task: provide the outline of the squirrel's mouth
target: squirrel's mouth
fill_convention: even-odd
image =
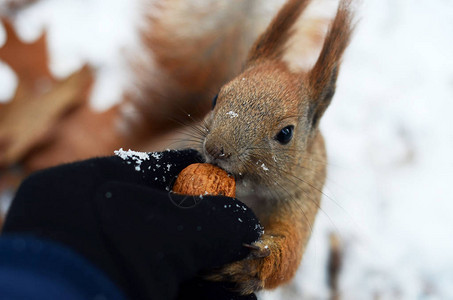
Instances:
[[[235,178],[236,181],[243,180],[247,173],[246,165],[243,161],[247,161],[247,157],[244,157],[244,155],[239,156],[233,151],[227,151],[227,149],[217,144],[210,142],[206,143],[208,139],[205,139],[203,143],[202,150],[202,155],[206,163],[208,163],[219,167]]]
[[[208,163],[216,166],[219,167],[225,171],[236,179],[238,179],[239,175],[238,177],[239,174],[235,172],[234,168],[232,166],[229,162],[224,160],[220,160],[209,158],[207,158],[206,161]]]
[[[236,181],[242,181],[246,173],[245,170],[241,170],[241,164],[235,161],[235,159],[231,157],[227,159],[216,159],[204,153],[203,154],[205,162],[216,166],[222,169],[228,173],[229,175],[233,176]]]

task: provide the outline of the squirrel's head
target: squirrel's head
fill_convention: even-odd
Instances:
[[[222,87],[213,100],[213,109],[205,121],[207,130],[203,141],[202,150],[207,162],[218,165],[238,178],[250,182],[262,182],[265,174],[277,174],[282,176],[281,172],[292,172],[302,158],[307,158],[307,150],[317,135],[319,121],[334,95],[336,80],[342,55],[348,43],[351,33],[351,14],[348,3],[344,0],[340,4],[334,20],[327,34],[320,54],[313,68],[307,72],[292,72],[282,59],[286,43],[291,36],[291,28],[309,2],[304,0],[298,1],[289,0],[282,8],[266,30],[258,39],[250,51],[244,71],[234,79]]]

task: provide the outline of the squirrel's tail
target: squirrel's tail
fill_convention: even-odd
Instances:
[[[148,136],[156,135],[180,125],[175,120],[186,123],[201,119],[209,111],[211,99],[218,91],[220,87],[239,73],[245,64],[249,50],[256,38],[262,33],[282,4],[280,1],[268,0],[257,0],[207,1],[143,0],[144,11],[147,15],[142,37],[148,59],[135,61],[134,66],[136,92],[127,94],[129,106],[134,108],[135,114],[128,110],[131,118],[127,118],[129,125],[136,123],[135,127],[128,126],[133,130],[141,129],[142,133]],[[325,32],[331,17],[309,7],[301,20],[297,20],[297,37],[296,42],[303,43],[308,56],[309,51],[319,54]],[[298,2],[297,9],[304,10],[310,1],[306,0],[290,1],[286,4]],[[274,36],[269,38],[274,39],[276,47],[284,46],[285,37]],[[293,20],[287,20],[287,24],[295,24],[300,12],[295,12]]]

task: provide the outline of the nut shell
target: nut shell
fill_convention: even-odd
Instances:
[[[181,171],[177,178],[173,187],[173,193],[197,196],[202,195],[209,195],[216,196],[221,195],[229,197],[235,197],[235,188],[236,186],[234,178],[221,168],[207,163],[198,163],[190,165]]]

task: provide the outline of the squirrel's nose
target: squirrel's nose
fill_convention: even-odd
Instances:
[[[215,159],[226,159],[230,157],[231,156],[231,152],[226,149],[223,145],[217,144],[214,142],[207,142],[205,145],[205,149],[207,153]]]

